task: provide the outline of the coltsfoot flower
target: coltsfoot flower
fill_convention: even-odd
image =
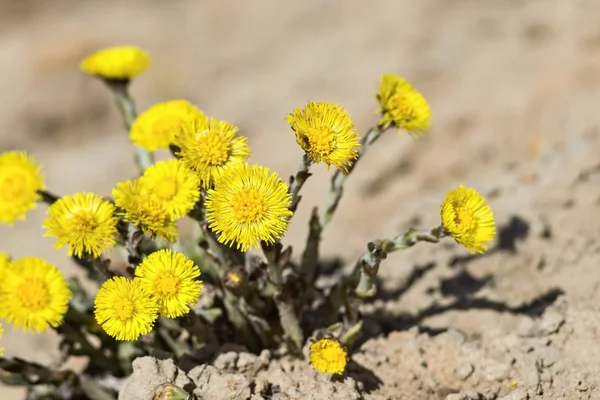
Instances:
[[[392,124],[398,128],[404,129],[409,133],[414,134],[425,133],[429,131],[430,126],[431,110],[425,98],[405,80],[395,75],[386,73],[382,75],[382,79],[377,97],[379,103],[381,108],[378,111],[382,116],[380,123],[384,128],[388,128]]]
[[[99,290],[95,299],[95,317],[97,322],[105,331],[108,335],[122,341],[133,341],[150,332],[158,315],[158,304],[155,296],[144,288],[142,282],[136,279],[130,280],[124,277],[114,277],[104,282]]]
[[[72,196],[63,196],[48,208],[48,216],[43,223],[47,231],[44,236],[57,238],[56,249],[68,244],[68,255],[80,257],[90,255],[95,258],[105,251],[113,247],[116,241],[117,228],[116,208],[112,203],[93,193],[76,193]]]
[[[21,327],[25,330],[36,332],[44,332],[49,326],[57,327],[62,324],[64,315],[67,311],[71,293],[62,275],[55,266],[41,259],[33,257],[26,257],[11,262],[4,274],[0,294],[0,316],[17,328]]]
[[[159,149],[168,149],[175,136],[180,130],[183,122],[187,120],[203,117],[203,113],[187,101],[183,100],[174,100],[156,104],[149,108],[137,117],[131,128],[130,137],[133,143],[149,151],[155,151]]]
[[[124,220],[135,225],[145,233],[153,238],[157,236],[173,243],[177,238],[178,234],[176,225],[173,219],[171,219],[163,202],[143,188],[139,178],[138,180],[121,182],[114,188],[112,192],[116,205],[121,209],[118,214],[123,216]]]
[[[458,188],[447,193],[446,197],[441,207],[441,216],[443,228],[449,234],[460,244],[466,247],[470,253],[484,253],[488,247],[487,243],[495,238],[495,223],[492,211],[484,198],[476,190],[467,188],[462,185]]]
[[[137,47],[131,46],[119,46],[102,49],[88,56],[81,62],[80,67],[85,73],[98,76],[108,80],[130,80],[146,70],[150,64],[150,57],[146,52]]]
[[[310,102],[301,110],[297,108],[287,116],[286,120],[295,132],[297,142],[315,163],[324,162],[328,168],[332,165],[342,170],[346,171],[356,158],[360,147],[359,136],[347,111],[335,104],[329,103]]]
[[[190,310],[189,306],[195,305],[201,293],[202,283],[199,279],[200,271],[194,262],[181,253],[166,249],[154,252],[144,259],[136,268],[135,272],[137,279],[145,290],[154,294],[157,300],[160,314],[165,317],[174,318],[187,314]]]
[[[171,219],[176,220],[186,215],[191,211],[198,200],[200,195],[199,187],[200,185],[200,180],[196,174],[192,171],[181,161],[177,159],[169,159],[171,160],[160,161],[148,168],[139,180],[142,192],[146,192],[153,196],[161,203]]]
[[[18,151],[12,151],[0,155],[0,223],[8,224],[12,226],[16,219],[25,219],[25,213],[36,207],[36,202],[42,198],[37,191],[45,189],[41,172],[41,168],[33,159],[24,152]]]
[[[229,245],[235,244],[238,249],[246,251],[253,246],[258,247],[261,240],[271,244],[277,239],[282,237],[288,226],[288,217],[293,214],[288,209],[291,203],[291,196],[288,192],[287,185],[274,173],[270,174],[269,168],[259,165],[249,165],[245,163],[235,168],[230,170],[224,178],[217,181],[214,188],[209,190],[206,198],[207,219],[210,229],[217,233],[219,242]]]
[[[200,179],[203,188],[209,188],[224,175],[227,170],[243,163],[251,154],[246,137],[236,135],[238,128],[228,122],[206,117],[202,117],[188,120],[183,124],[180,132],[175,136],[174,144],[181,149],[178,154],[188,167],[195,171]]]
[[[313,367],[321,373],[342,374],[345,370],[348,359],[348,353],[342,343],[335,339],[323,338],[311,344],[310,349],[310,360]]]

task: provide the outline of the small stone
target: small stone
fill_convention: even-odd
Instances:
[[[245,352],[239,354],[236,364],[235,364],[238,369],[242,370],[251,365],[253,365],[258,357],[256,355],[249,353],[245,353]]]
[[[485,400],[496,400],[500,391],[500,386],[494,386],[486,389],[481,392]]]
[[[553,334],[557,332],[564,323],[565,319],[563,315],[553,310],[549,310],[545,312],[539,325],[539,329],[542,334],[547,335]]]
[[[499,399],[500,400],[528,400],[530,399],[529,395],[526,390],[522,388],[518,388],[507,395]]]
[[[464,344],[462,343],[466,342],[467,338],[466,334],[461,331],[454,328],[449,328],[446,332],[447,335],[454,340],[459,344]]]
[[[472,364],[468,363],[464,363],[457,369],[456,374],[457,378],[463,381],[464,381],[470,377],[474,371],[474,367]]]
[[[450,394],[447,396],[446,396],[445,400],[468,400],[466,396],[465,398],[465,395],[460,393],[453,393],[455,394]]]
[[[485,367],[484,374],[485,378],[490,381],[498,381],[498,382],[506,380],[508,378],[510,371],[510,366],[499,362],[494,361]]]
[[[230,351],[219,355],[214,361],[213,364],[217,369],[226,369],[233,368],[236,364],[239,357],[239,353]]]

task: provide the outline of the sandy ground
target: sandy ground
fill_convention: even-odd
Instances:
[[[600,69],[600,2],[593,0],[450,0],[245,2],[185,0],[162,2],[156,0],[119,2],[5,1],[0,4],[0,150],[28,149],[44,164],[48,187],[59,193],[90,190],[107,195],[114,184],[135,174],[129,142],[106,89],[77,70],[79,59],[100,46],[129,43],[149,49],[155,61],[151,69],[134,83],[133,92],[141,110],[163,99],[186,98],[210,114],[236,123],[251,142],[254,162],[265,164],[285,176],[294,172],[302,154],[284,120],[286,113],[310,100],[334,101],[346,107],[363,133],[377,121],[373,96],[381,72],[392,72],[404,76],[423,92],[435,111],[431,136],[418,142],[391,132],[372,148],[350,179],[339,212],[323,238],[324,254],[350,263],[363,251],[366,241],[393,235],[411,227],[432,227],[439,222],[439,204],[446,191],[462,184],[474,187],[488,197],[499,223],[499,236],[488,255],[473,258],[449,240],[437,246],[421,245],[388,258],[382,269],[379,298],[364,307],[368,330],[348,372],[362,396],[381,399],[492,399],[512,393],[507,399],[600,399],[599,233]],[[48,258],[68,274],[75,272],[63,252],[52,249],[53,240],[41,238],[42,206],[13,228],[0,227],[0,247],[18,257],[31,255]],[[55,361],[52,334],[32,335],[8,330],[2,341],[7,353],[49,363]],[[301,246],[306,234],[305,218],[313,204],[323,204],[328,175],[324,168],[315,168],[286,241]],[[19,391],[0,387],[1,398],[22,398]]]

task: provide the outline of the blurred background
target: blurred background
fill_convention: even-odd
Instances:
[[[391,131],[370,150],[350,179],[338,214],[323,238],[325,257],[341,257],[342,263],[350,263],[364,250],[366,241],[392,235],[411,226],[432,227],[439,222],[439,206],[445,192],[463,183],[489,197],[499,224],[508,224],[516,213],[534,232],[552,221],[553,210],[575,195],[583,198],[559,224],[565,241],[591,218],[589,207],[597,207],[597,195],[590,189],[572,187],[575,177],[597,162],[600,95],[600,2],[592,0],[503,0],[291,1],[175,0],[81,1],[1,0],[0,5],[0,150],[26,149],[43,164],[48,188],[61,195],[86,190],[109,196],[112,186],[135,175],[131,146],[110,93],[102,83],[81,73],[77,65],[83,57],[102,47],[131,43],[149,51],[154,65],[131,84],[139,112],[157,102],[180,98],[193,102],[207,114],[235,123],[250,140],[254,162],[265,164],[286,178],[295,171],[302,154],[285,119],[287,113],[311,100],[336,102],[348,109],[361,133],[377,122],[375,94],[381,74],[386,71],[404,77],[426,96],[434,113],[431,136],[418,140]],[[502,273],[497,297],[524,301],[561,280],[567,295],[572,291],[582,298],[595,292],[586,269],[564,272],[559,268],[541,277],[522,276],[522,264],[551,245],[534,242],[525,247],[526,258],[504,253],[479,264],[489,272],[510,264]],[[13,228],[0,227],[0,248],[16,258],[30,255],[47,258],[67,274],[77,273],[63,250],[53,249],[54,239],[43,238],[41,225],[46,207],[41,205]],[[57,362],[54,334],[27,334],[8,328],[2,341],[7,356],[19,356],[45,363]],[[304,198],[287,238],[300,252],[307,232],[305,219],[313,205],[323,204],[330,173],[320,164],[306,185]],[[392,286],[411,270],[411,266],[438,253],[443,258],[464,250],[449,242],[434,249],[425,246],[392,258],[383,272]],[[429,301],[424,288],[410,292],[402,306],[414,310]],[[0,387],[1,398],[19,398],[17,391]],[[475,316],[464,311],[464,319],[449,316],[459,324]]]

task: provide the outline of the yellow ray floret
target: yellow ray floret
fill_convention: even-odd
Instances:
[[[41,259],[33,257],[27,257],[12,261],[4,274],[0,294],[0,316],[17,328],[21,327],[25,330],[36,332],[44,332],[49,326],[56,327],[62,324],[64,315],[67,311],[71,293],[62,275],[55,266]]]
[[[310,102],[301,110],[297,108],[287,116],[286,120],[295,132],[297,142],[315,163],[324,162],[328,168],[332,165],[347,172],[347,169],[357,157],[359,146],[359,136],[347,111],[335,104],[329,103]]]
[[[167,249],[154,252],[144,259],[135,269],[136,278],[148,292],[154,293],[159,306],[159,312],[163,317],[174,318],[187,314],[190,310],[189,306],[195,305],[201,293],[202,283],[199,279],[200,271],[194,262],[181,253]]]
[[[206,198],[207,219],[210,229],[217,233],[219,242],[227,244],[233,244],[242,251],[246,251],[253,246],[258,247],[261,240],[270,243],[283,236],[289,223],[288,218],[292,214],[288,209],[291,203],[291,196],[288,192],[287,185],[274,173],[270,174],[269,169],[263,166],[243,164],[233,169],[229,170],[226,176],[216,182],[214,189],[209,190]]]
[[[86,74],[95,75],[110,80],[130,80],[146,70],[150,64],[150,58],[148,54],[139,48],[132,46],[119,46],[102,49],[88,56],[81,62],[80,67]]]
[[[42,198],[37,192],[44,189],[43,178],[41,171],[41,167],[30,157],[25,152],[17,151],[0,154],[0,223],[8,224],[12,226],[17,219],[25,219],[25,213],[36,207],[36,202]]]
[[[310,349],[310,360],[313,367],[321,373],[342,374],[345,370],[348,359],[348,353],[344,346],[337,340],[333,339],[323,338],[311,344]]]
[[[93,193],[76,193],[72,196],[64,196],[51,205],[48,211],[48,216],[44,221],[44,226],[47,230],[44,236],[58,238],[55,247],[59,248],[68,245],[68,256],[75,255],[79,257],[89,256],[96,257],[113,247],[116,241],[117,226],[116,208],[112,203]]]
[[[466,247],[470,253],[482,253],[486,251],[488,247],[488,242],[494,239],[495,235],[495,223],[493,214],[485,199],[475,190],[466,188],[461,185],[458,189],[448,192],[444,201],[441,207],[441,214],[442,224],[446,232],[452,236],[458,243]]]

